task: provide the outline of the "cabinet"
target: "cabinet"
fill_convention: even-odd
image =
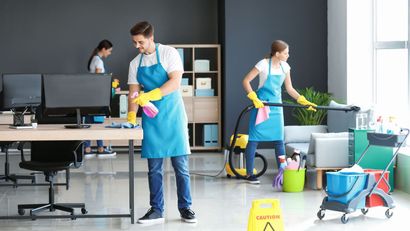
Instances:
[[[190,142],[192,150],[213,150],[221,148],[221,48],[219,44],[172,44],[178,51],[183,61],[184,67],[184,71],[181,89],[183,97],[186,112],[188,117]]]
[[[377,146],[370,146],[368,151],[362,160],[361,159],[360,165],[362,168],[381,169],[385,169],[385,168],[393,157],[393,148],[389,147]],[[367,134],[368,130],[360,130],[351,128],[349,131],[349,164],[352,165],[357,162],[363,152],[369,143],[367,139]],[[388,169],[389,173],[389,183],[391,188],[394,189],[394,168],[392,164]]]

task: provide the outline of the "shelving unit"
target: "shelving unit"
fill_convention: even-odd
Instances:
[[[184,67],[184,71],[183,78],[187,79],[187,86],[192,86],[192,96],[183,95],[184,102],[188,118],[189,126],[190,143],[193,150],[217,150],[221,149],[221,48],[219,44],[171,44],[170,46],[183,50],[182,55]],[[210,78],[211,82],[209,88],[213,90],[213,96],[196,96],[197,84],[198,78]],[[195,66],[195,60],[209,60],[209,70],[204,70],[202,66],[201,68]],[[208,136],[209,132],[213,134],[210,141]],[[208,130],[212,128],[212,133]],[[214,131],[215,127],[217,131]]]
[[[193,96],[183,96],[184,104],[188,119],[188,124],[191,150],[221,150],[221,48],[219,44],[171,44],[169,45],[178,49],[183,49],[183,57],[184,71],[183,78],[188,79],[188,85],[192,86]],[[213,96],[195,96],[196,84],[197,78],[211,78],[211,84],[210,86],[213,91]],[[195,71],[195,60],[209,60],[209,71]],[[209,133],[210,126],[218,131],[211,130],[214,132],[213,139],[210,144],[205,138],[205,133]],[[115,92],[118,96],[123,94],[127,95],[128,91]],[[117,121],[126,121],[126,118],[112,118]]]

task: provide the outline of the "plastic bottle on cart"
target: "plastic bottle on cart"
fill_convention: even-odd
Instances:
[[[386,129],[386,133],[389,134],[398,134],[400,133],[400,129],[396,121],[396,118],[394,116],[390,116],[388,120],[388,121]]]
[[[381,133],[385,132],[383,130],[383,120],[382,116],[379,116],[376,121],[376,125],[375,132],[377,133]]]

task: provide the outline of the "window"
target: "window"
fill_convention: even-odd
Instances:
[[[408,0],[373,0],[373,27],[374,31],[373,35],[374,39],[373,64],[373,102],[378,108],[382,108],[384,116],[396,116],[401,124],[410,128],[409,117],[410,102],[409,85],[410,81],[409,70],[409,54],[408,50],[409,24],[409,7]]]

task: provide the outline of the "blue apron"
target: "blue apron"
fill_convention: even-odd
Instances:
[[[104,123],[105,117],[106,116],[93,116],[92,118],[92,122],[86,122],[89,123]],[[104,70],[102,73],[106,73],[106,71],[104,63],[102,60],[102,59],[99,55],[95,55],[103,62],[103,66]],[[87,121],[91,121],[90,118],[88,119],[85,120]]]
[[[142,126],[143,130],[142,151],[142,158],[159,158],[179,156],[190,154],[187,117],[184,106],[182,96],[178,89],[173,92],[161,98],[163,99],[151,102],[158,108],[159,112],[155,118],[151,118],[142,113]],[[137,77],[138,83],[143,86],[145,92],[147,92],[160,87],[169,79],[167,73],[161,65],[159,55],[158,46],[156,43],[156,52],[157,64],[150,66],[141,66],[142,60],[144,55],[142,52],[138,68]]]
[[[284,140],[283,126],[284,127],[283,111],[283,107],[270,107],[269,119],[255,126],[256,116],[259,109],[253,109],[250,114],[249,133],[249,141],[267,141]],[[277,103],[282,103],[281,88],[285,78],[285,73],[281,64],[282,74],[276,74],[278,75],[271,74],[271,59],[269,59],[269,69],[267,78],[263,86],[257,90],[256,94],[260,100],[264,102]]]

